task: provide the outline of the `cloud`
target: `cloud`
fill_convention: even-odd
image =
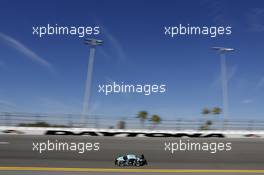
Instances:
[[[237,72],[238,68],[235,64],[235,66],[230,67],[232,68],[227,69],[227,81],[230,81],[235,75]],[[222,80],[221,73],[217,76],[217,77],[212,83],[211,85],[212,87],[219,86]]]
[[[1,33],[0,34],[0,40],[4,41],[5,43],[6,44],[12,47],[21,53],[25,55],[33,61],[40,64],[41,65],[49,69],[49,70],[53,70],[52,65],[43,58],[41,57],[29,48],[17,40],[5,34]]]
[[[256,88],[259,89],[264,87],[264,75],[257,83]]]
[[[114,35],[97,19],[94,20],[100,25],[102,30],[101,29],[102,34],[106,37],[107,41],[106,44],[107,44],[111,47],[112,47],[111,51],[115,51],[114,52],[116,56],[115,57],[120,61],[125,61],[127,60],[127,56],[124,50],[122,45],[115,35]],[[115,56],[111,56],[107,51],[102,48],[100,48],[101,53],[105,56],[108,57],[113,57]]]
[[[241,103],[246,104],[254,103],[253,102],[253,100],[251,99],[245,99],[241,101]]]
[[[105,35],[105,36],[109,41],[114,48],[114,49],[116,52],[119,59],[123,61],[127,58],[122,46],[115,36],[113,35],[104,27],[103,29],[102,29]]]
[[[103,47],[99,47],[98,52],[104,57],[102,58],[113,59],[113,58]]]
[[[256,32],[264,32],[264,9],[262,8],[254,8],[252,9],[248,12],[246,17],[248,26],[249,28],[249,30]]]
[[[219,24],[223,24],[228,23],[226,22],[231,19],[229,18],[231,17],[227,18],[228,15],[227,14],[228,11],[226,9],[228,6],[228,4],[223,2],[224,1],[218,0],[201,0],[200,2],[203,7],[206,7],[207,11],[207,15],[212,19],[214,23]]]

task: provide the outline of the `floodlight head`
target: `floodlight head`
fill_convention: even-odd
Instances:
[[[235,50],[232,48],[216,47],[212,47],[212,49],[219,51],[221,53],[233,51]]]
[[[94,39],[85,39],[85,42],[84,43],[88,45],[95,46],[104,44],[103,43],[103,41],[102,40]]]

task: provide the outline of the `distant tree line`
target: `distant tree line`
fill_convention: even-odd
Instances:
[[[145,127],[146,120],[147,121],[151,122],[152,128],[155,128],[158,124],[162,123],[160,122],[162,121],[160,116],[156,114],[154,114],[150,116],[149,115],[147,111],[139,111],[136,117],[137,118],[140,120],[142,127],[142,128],[146,128]]]

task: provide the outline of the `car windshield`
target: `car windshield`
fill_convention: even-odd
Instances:
[[[136,156],[134,155],[127,155],[127,158],[130,159],[136,159]]]

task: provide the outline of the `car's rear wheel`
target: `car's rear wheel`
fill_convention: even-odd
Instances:
[[[118,164],[118,166],[122,167],[123,165],[124,167],[124,163],[120,161]]]

